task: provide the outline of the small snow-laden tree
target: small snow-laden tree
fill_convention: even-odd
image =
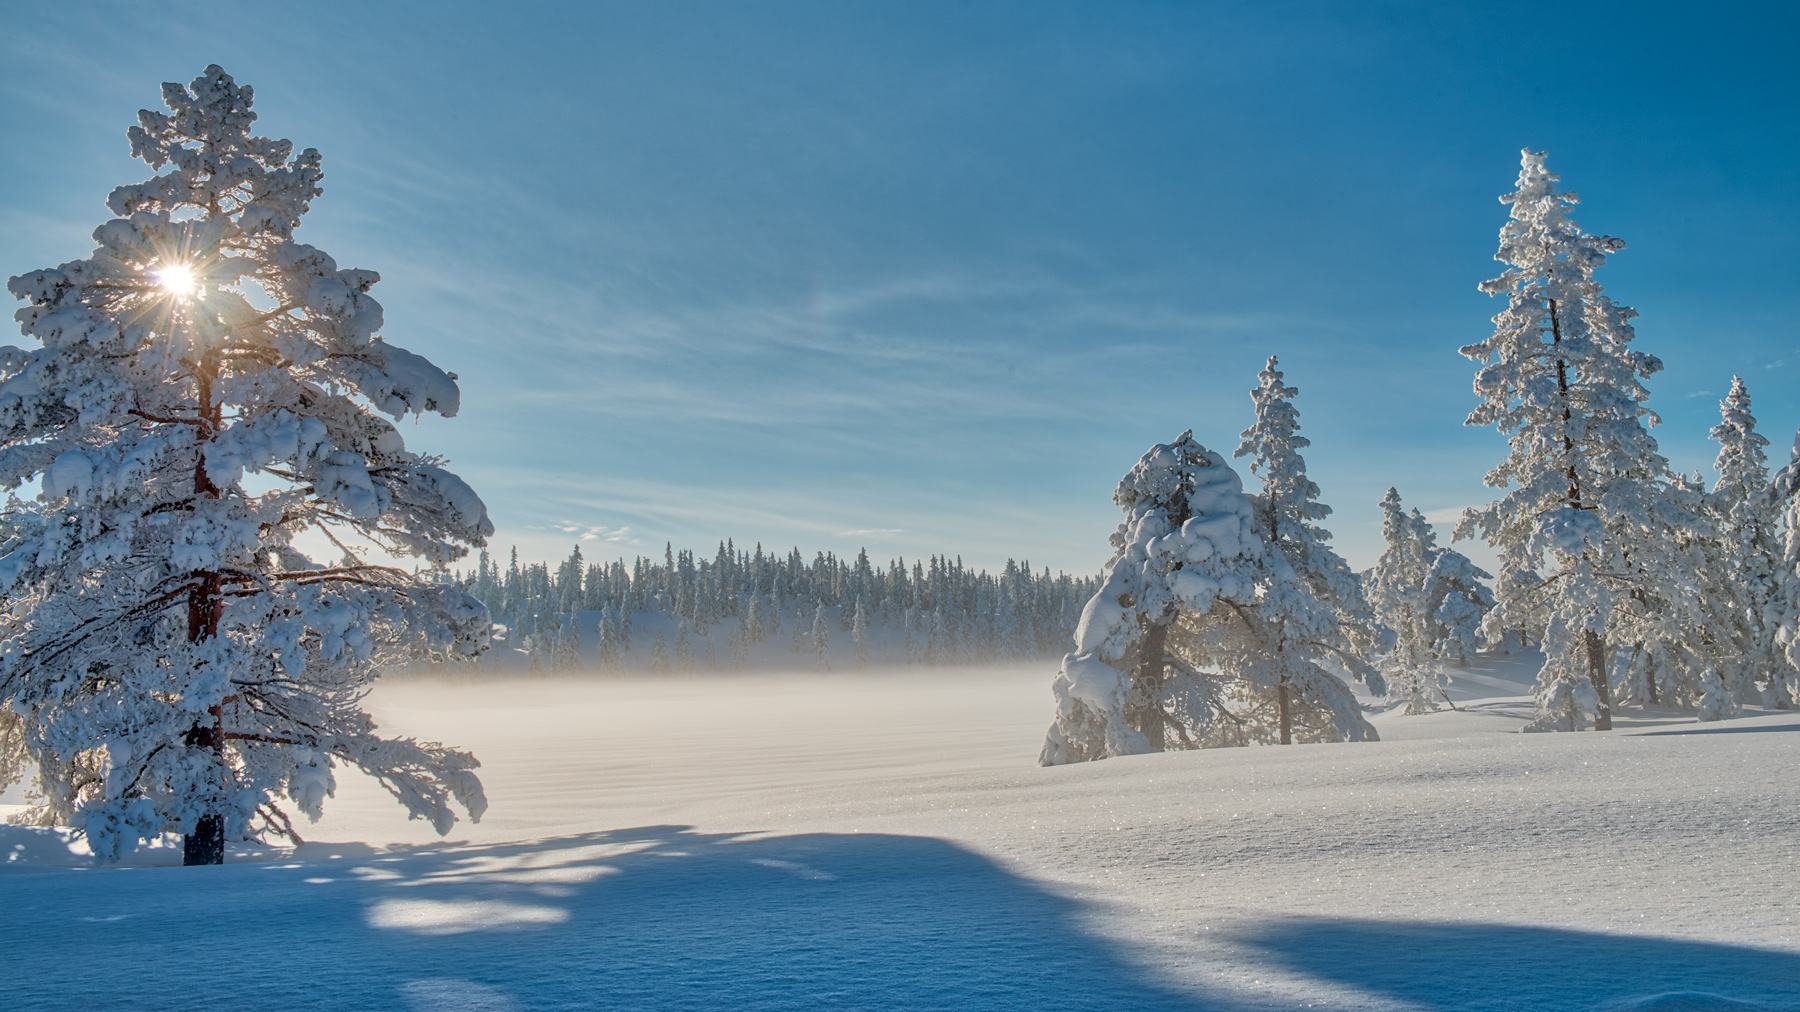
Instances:
[[[741,671],[749,661],[751,645],[754,641],[754,623],[747,617],[741,617],[733,629],[730,638],[734,670]]]
[[[811,624],[804,619],[804,611],[802,607],[797,606],[795,611],[790,648],[795,654],[811,652],[814,646],[811,634]]]
[[[567,559],[558,566],[554,581],[553,610],[572,614],[583,607],[583,579],[586,568],[579,546],[576,545]]]
[[[435,456],[409,451],[387,415],[458,411],[455,377],[379,337],[383,310],[369,294],[376,272],[346,268],[293,237],[323,178],[317,151],[253,135],[252,93],[214,65],[188,87],[164,85],[167,113],[144,111],[129,132],[132,152],[162,174],[112,191],[92,255],[10,279],[22,332],[41,346],[0,351],[0,484],[40,481],[38,500],[12,506],[0,520],[0,706],[20,715],[37,791],[30,819],[74,826],[100,861],[116,859],[160,833],[184,833],[186,863],[221,863],[226,842],[270,831],[294,836],[282,800],[316,819],[340,764],[363,769],[442,834],[454,824],[453,800],[477,819],[486,805],[472,755],[436,744],[382,737],[359,701],[383,667],[418,657],[469,658],[487,646],[488,612],[456,583],[427,581],[369,558],[410,555],[436,571],[493,533],[481,500]],[[293,539],[309,529],[334,541],[338,559],[319,565]]]
[[[1782,501],[1772,493],[1765,448],[1769,441],[1757,431],[1750,395],[1741,377],[1734,376],[1731,391],[1720,404],[1721,421],[1710,433],[1720,446],[1714,465],[1719,476],[1705,502],[1718,534],[1703,571],[1709,607],[1733,651],[1725,688],[1737,701],[1790,709],[1795,703],[1795,673],[1776,638],[1783,549],[1781,542]]]
[[[1237,475],[1220,455],[1201,446],[1189,430],[1170,443],[1152,446],[1119,483],[1112,499],[1126,515],[1109,539],[1114,551],[1104,570],[1101,589],[1087,602],[1075,633],[1074,651],[1065,656],[1052,688],[1059,709],[1039,759],[1042,765],[1055,765],[1164,750],[1171,723],[1189,738],[1204,736],[1215,712],[1210,699],[1197,705],[1185,698],[1168,706],[1169,634],[1180,613],[1255,603],[1257,582],[1243,571],[1258,563],[1265,549],[1254,527],[1254,511]],[[1205,691],[1205,681],[1189,678],[1191,690]]]
[[[1429,528],[1416,510],[1409,516],[1395,487],[1389,487],[1382,501],[1383,534],[1387,547],[1367,577],[1368,596],[1379,618],[1395,635],[1395,642],[1382,663],[1390,697],[1406,699],[1408,715],[1436,711],[1443,684],[1443,672],[1432,650],[1431,616],[1426,587],[1433,565]]]
[[[1437,546],[1435,531],[1420,511],[1405,512],[1396,489],[1390,488],[1383,500],[1384,532],[1388,547],[1368,577],[1369,595],[1383,622],[1397,634],[1395,643],[1383,663],[1391,698],[1405,698],[1409,714],[1434,711],[1444,693],[1444,664],[1466,665],[1476,657],[1481,622],[1494,603],[1493,594],[1482,581],[1492,578],[1462,554]]]
[[[858,596],[852,626],[852,634],[857,666],[861,668],[866,668],[868,664],[868,653],[867,634],[868,628],[863,599]]]
[[[613,604],[603,606],[595,625],[596,657],[597,667],[601,670],[609,670],[615,667],[620,661],[619,641]]]
[[[1592,275],[1624,242],[1583,232],[1566,214],[1576,194],[1558,191],[1541,153],[1526,150],[1516,190],[1500,199],[1512,207],[1496,256],[1508,269],[1480,289],[1508,300],[1490,337],[1460,350],[1481,364],[1474,385],[1481,402],[1466,422],[1494,426],[1509,438],[1509,455],[1485,477],[1488,485],[1509,490],[1493,504],[1464,512],[1456,537],[1480,535],[1498,551],[1504,568],[1498,605],[1488,621],[1495,628],[1542,626],[1545,661],[1536,688],[1538,716],[1530,730],[1575,729],[1588,719],[1596,729],[1610,729],[1613,692],[1607,651],[1692,620],[1699,598],[1689,558],[1675,542],[1704,525],[1668,492],[1673,478],[1647,427],[1658,420],[1644,403],[1650,394],[1641,380],[1662,369],[1658,358],[1632,349],[1634,310],[1610,301]]]
[[[811,637],[816,670],[831,671],[829,655],[830,632],[824,604],[816,604],[811,627]]]
[[[1262,491],[1254,497],[1259,533],[1272,548],[1282,553],[1313,594],[1335,612],[1333,627],[1320,633],[1325,639],[1304,648],[1307,653],[1321,651],[1379,695],[1386,687],[1371,658],[1389,647],[1393,635],[1379,621],[1354,570],[1326,544],[1332,535],[1314,522],[1331,514],[1331,507],[1319,501],[1320,489],[1308,476],[1300,450],[1312,444],[1300,433],[1299,414],[1292,402],[1299,390],[1286,384],[1277,359],[1271,356],[1252,394],[1256,421],[1244,431],[1234,457],[1251,457],[1250,471],[1262,479]],[[1286,707],[1287,690],[1277,687],[1277,706]]]
[[[1764,622],[1774,630],[1776,643],[1782,649],[1786,664],[1786,697],[1775,691],[1775,705],[1793,705],[1796,694],[1794,672],[1800,669],[1800,432],[1797,431],[1789,463],[1774,475],[1766,492],[1769,510],[1782,516],[1779,539],[1782,551],[1776,571],[1771,603],[1766,608]]]
[[[552,637],[549,649],[550,669],[556,671],[573,671],[582,669],[581,640],[574,612],[566,615],[553,616],[546,632]]]
[[[1121,482],[1113,497],[1127,515],[1110,540],[1114,549],[1099,590],[1084,609],[1076,631],[1075,652],[1066,656],[1053,688],[1059,710],[1039,762],[1050,765],[1149,751],[1278,740],[1277,696],[1289,698],[1290,734],[1297,725],[1301,740],[1369,740],[1376,735],[1320,645],[1337,634],[1335,612],[1313,594],[1309,583],[1258,532],[1255,505],[1226,459],[1200,445],[1189,431],[1170,443],[1152,447]],[[1234,702],[1255,712],[1234,712]]]
[[[667,674],[670,670],[667,639],[664,631],[659,629],[651,649],[649,664],[649,668],[653,673],[662,674]]]
[[[1741,699],[1732,687],[1740,678],[1742,652],[1732,602],[1711,593],[1712,569],[1725,563],[1725,538],[1699,473],[1690,476],[1672,474],[1665,484],[1660,505],[1690,515],[1690,524],[1652,529],[1636,544],[1628,543],[1621,553],[1628,563],[1647,555],[1655,564],[1652,577],[1631,585],[1625,606],[1616,613],[1613,639],[1618,645],[1611,663],[1613,683],[1621,701],[1652,705],[1663,703],[1696,709],[1700,720],[1718,720],[1737,712]]]
[[[764,638],[764,622],[762,614],[761,596],[753,593],[750,597],[744,624],[749,635],[749,642],[762,642]]]
[[[1428,545],[1436,554],[1426,581],[1424,598],[1429,620],[1430,649],[1434,656],[1447,663],[1464,666],[1473,662],[1480,646],[1481,630],[1486,616],[1496,604],[1495,596],[1484,581],[1492,579],[1492,575],[1481,569],[1465,556],[1451,549],[1434,547],[1435,535],[1422,515],[1415,509],[1412,514],[1414,522],[1423,526]]]

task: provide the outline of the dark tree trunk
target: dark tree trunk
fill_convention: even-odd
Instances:
[[[1591,681],[1596,692],[1597,700],[1594,730],[1612,730],[1610,685],[1606,670],[1604,645],[1599,635],[1591,630],[1586,630],[1584,637]]]
[[[196,571],[189,575],[193,581],[187,598],[188,640],[194,642],[212,638],[217,634],[223,601],[221,575],[211,571]],[[217,813],[209,813],[198,819],[194,831],[183,838],[184,865],[223,865],[225,839],[223,816]],[[200,422],[195,433],[204,446],[222,425],[219,407],[213,403],[212,390],[216,364],[208,354],[204,354],[196,369]],[[222,723],[222,707],[216,705],[210,709],[211,725],[197,723],[186,737],[189,748],[211,749],[223,765],[225,732]],[[218,498],[221,491],[207,475],[204,448],[199,455],[193,481],[194,492],[198,497]]]
[[[185,836],[183,842],[183,864],[188,866],[199,865],[222,865],[224,861],[224,850],[225,846],[223,817],[215,814],[209,814],[199,819],[193,832]]]
[[[224,864],[224,825],[222,816],[210,812],[198,820],[194,831],[183,837],[183,865]],[[222,751],[222,730],[216,725],[198,724],[185,735],[188,748]],[[216,720],[221,708],[214,707],[210,715]]]
[[[1168,632],[1168,625],[1151,624],[1144,629],[1141,644],[1141,655],[1134,679],[1133,696],[1143,702],[1128,714],[1128,722],[1146,737],[1151,751],[1163,751],[1166,718],[1161,706],[1163,677],[1166,667],[1165,651]]]

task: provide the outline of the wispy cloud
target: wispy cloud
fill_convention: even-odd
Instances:
[[[1422,512],[1427,521],[1435,525],[1449,525],[1460,522],[1464,510],[1475,507],[1471,506],[1454,506],[1425,511]]]
[[[579,542],[597,542],[625,546],[642,546],[646,543],[634,536],[629,526],[611,527],[600,525],[591,525],[569,522],[562,522],[548,525],[528,525],[528,529],[539,530],[552,530],[574,535]]]

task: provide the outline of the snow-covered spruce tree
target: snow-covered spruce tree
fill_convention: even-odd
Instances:
[[[1297,709],[1316,719],[1306,729],[1309,740],[1371,739],[1375,737],[1347,687],[1331,672],[1312,661],[1311,645],[1336,632],[1334,617],[1279,552],[1271,551],[1257,531],[1254,505],[1230,464],[1187,434],[1151,448],[1122,480],[1113,497],[1127,515],[1110,539],[1114,549],[1100,588],[1084,608],[1075,636],[1075,651],[1066,656],[1052,688],[1059,708],[1039,762],[1052,765],[1175,748],[1274,740],[1274,722],[1233,712],[1231,703],[1272,700],[1283,685]]]
[[[1443,672],[1431,649],[1430,610],[1426,602],[1426,584],[1433,562],[1426,536],[1430,530],[1416,510],[1409,517],[1395,488],[1389,487],[1382,501],[1384,539],[1387,547],[1366,579],[1368,595],[1381,621],[1395,633],[1395,642],[1383,664],[1390,697],[1406,699],[1408,715],[1436,711],[1443,686]]]
[[[1169,444],[1159,444],[1148,450],[1119,484],[1112,497],[1127,515],[1109,539],[1114,551],[1105,568],[1101,588],[1086,605],[1075,634],[1075,651],[1065,656],[1052,688],[1059,708],[1040,758],[1041,765],[1055,765],[1164,750],[1170,716],[1165,702],[1169,630],[1183,608],[1205,613],[1223,599],[1249,605],[1256,597],[1256,584],[1238,571],[1259,558],[1264,548],[1254,529],[1254,514],[1237,475],[1220,455],[1200,445],[1189,430]],[[1195,731],[1204,733],[1212,708],[1197,707]]]
[[[1291,401],[1299,390],[1285,384],[1275,356],[1258,375],[1259,385],[1251,391],[1256,421],[1244,431],[1234,457],[1251,457],[1250,471],[1262,479],[1262,491],[1254,497],[1258,530],[1271,547],[1281,553],[1315,596],[1330,607],[1336,618],[1333,628],[1323,632],[1320,640],[1302,646],[1285,639],[1283,649],[1297,649],[1309,656],[1295,661],[1296,670],[1312,663],[1311,654],[1363,681],[1376,694],[1386,691],[1381,675],[1369,659],[1387,647],[1392,636],[1381,624],[1364,593],[1359,576],[1326,543],[1332,535],[1314,522],[1331,514],[1331,507],[1319,501],[1320,488],[1309,479],[1300,450],[1312,444],[1299,433],[1299,414]],[[1290,694],[1284,686],[1276,686],[1276,702],[1284,745],[1291,740]]]
[[[1388,678],[1390,698],[1405,698],[1409,715],[1435,710],[1443,693],[1443,664],[1468,664],[1476,654],[1480,624],[1495,602],[1492,593],[1482,581],[1491,577],[1458,552],[1438,547],[1432,526],[1416,508],[1407,514],[1396,489],[1390,487],[1381,503],[1387,549],[1367,576],[1368,594],[1382,622],[1395,632],[1395,642],[1382,665]]]
[[[1425,529],[1428,548],[1437,552],[1425,585],[1425,600],[1429,618],[1430,649],[1437,658],[1451,664],[1468,665],[1474,660],[1480,645],[1480,631],[1486,616],[1495,605],[1496,597],[1485,583],[1493,577],[1459,552],[1435,546],[1435,535],[1421,513],[1414,509],[1412,516]]]
[[[476,819],[486,807],[473,756],[440,745],[380,737],[359,701],[383,667],[415,657],[468,658],[486,647],[487,610],[458,587],[364,560],[359,544],[440,567],[493,533],[481,500],[436,457],[408,451],[395,427],[376,413],[457,412],[455,377],[375,336],[383,321],[372,270],[340,269],[327,254],[292,238],[322,179],[319,153],[253,135],[252,93],[213,65],[189,87],[163,85],[168,114],[145,111],[129,133],[133,153],[164,173],[113,192],[91,256],[10,279],[22,332],[43,346],[0,351],[0,480],[9,488],[41,478],[38,501],[12,504],[0,520],[0,706],[16,714],[37,779],[32,821],[75,826],[99,860],[114,860],[160,833],[184,833],[186,863],[220,863],[226,842],[268,831],[294,836],[279,799],[316,818],[340,763],[364,770],[443,834],[453,825],[452,798]],[[292,540],[306,530],[322,532],[342,555],[326,565],[308,560]],[[245,471],[258,472],[259,494],[244,487]]]
[[[1766,622],[1774,628],[1776,643],[1781,647],[1788,666],[1790,687],[1793,683],[1793,672],[1800,669],[1800,432],[1797,431],[1789,463],[1774,475],[1766,492],[1770,510],[1781,515],[1780,542],[1782,553],[1777,567],[1772,601],[1768,607]],[[1778,697],[1774,705],[1782,705]]]
[[[1469,425],[1492,425],[1508,436],[1510,453],[1485,479],[1492,488],[1511,488],[1495,503],[1465,512],[1456,537],[1479,535],[1498,551],[1504,568],[1498,605],[1488,618],[1490,629],[1542,628],[1545,660],[1536,689],[1538,716],[1531,730],[1575,729],[1588,717],[1598,730],[1611,727],[1612,690],[1607,648],[1656,640],[1695,620],[1700,591],[1682,537],[1694,537],[1703,523],[1689,512],[1647,425],[1656,423],[1642,379],[1662,369],[1659,359],[1631,349],[1633,309],[1612,303],[1592,277],[1610,253],[1625,248],[1621,240],[1584,233],[1565,213],[1576,194],[1557,191],[1542,154],[1526,150],[1516,191],[1500,198],[1512,208],[1496,256],[1508,269],[1480,289],[1508,299],[1491,337],[1460,350],[1482,364],[1473,386],[1483,401],[1467,419]]]
[[[857,598],[852,627],[852,635],[856,658],[858,668],[867,668],[868,661],[867,631],[868,627],[863,600],[860,596]]]
[[[1708,602],[1734,653],[1725,686],[1737,700],[1789,709],[1795,702],[1793,670],[1775,637],[1779,620],[1777,601],[1781,584],[1781,502],[1771,494],[1766,452],[1768,440],[1757,432],[1750,396],[1741,378],[1734,376],[1731,391],[1721,403],[1721,421],[1710,433],[1720,446],[1714,465],[1719,477],[1706,501],[1718,535],[1705,574]]]
[[[831,671],[829,656],[830,635],[824,604],[816,605],[811,627],[811,636],[816,670]]]

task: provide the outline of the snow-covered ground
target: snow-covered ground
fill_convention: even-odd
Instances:
[[[346,781],[298,851],[239,849],[225,868],[175,868],[176,850],[143,851],[124,869],[95,870],[47,832],[0,826],[0,1009],[534,1010],[538,1009],[1203,1010],[1280,1008],[1467,1010],[1799,1008],[1800,713],[1760,713],[1706,726],[1678,714],[1627,713],[1613,734],[1521,735],[1528,664],[1498,662],[1457,676],[1458,712],[1376,716],[1382,742],[1172,753],[1045,769],[1033,765],[1049,716],[1048,667],[649,679],[393,680],[371,702],[386,728],[470,747],[483,759],[491,813],[439,840],[366,781]]]

